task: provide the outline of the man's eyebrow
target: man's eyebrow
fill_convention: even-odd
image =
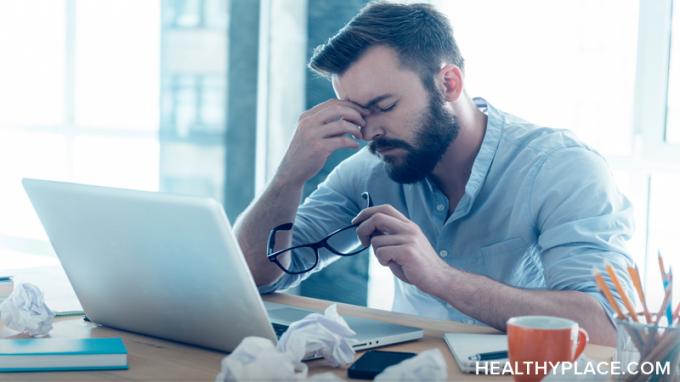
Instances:
[[[375,105],[381,101],[394,96],[393,94],[385,94],[372,98],[369,102],[364,105],[354,101],[349,101],[361,107],[366,109],[370,109],[375,106]]]

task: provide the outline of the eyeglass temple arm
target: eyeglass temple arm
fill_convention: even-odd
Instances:
[[[293,223],[285,223],[280,225],[273,228],[270,232],[268,240],[267,250],[267,254],[269,255],[274,252],[275,245],[276,233],[279,231],[287,231],[292,229],[293,227]]]

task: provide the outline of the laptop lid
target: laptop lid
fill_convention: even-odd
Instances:
[[[112,327],[224,351],[232,351],[244,337],[253,335],[277,340],[268,318],[278,323],[287,324],[303,317],[311,311],[268,303],[269,318],[222,207],[212,199],[24,178],[23,184],[87,316],[94,321]],[[424,335],[422,329],[354,317],[345,317],[349,324],[357,332],[355,350],[364,349],[418,339]]]
[[[111,327],[224,351],[231,351],[247,336],[258,336],[277,341],[254,282],[221,205],[212,199],[31,179],[24,179],[23,184],[87,316],[94,321]]]

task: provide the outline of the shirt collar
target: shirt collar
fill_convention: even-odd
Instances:
[[[482,111],[486,110],[487,118],[487,124],[485,134],[479,151],[474,161],[470,176],[465,188],[465,194],[468,196],[467,205],[463,206],[465,215],[469,211],[481,188],[488,174],[489,170],[497,151],[502,134],[504,123],[503,117],[499,111],[492,106],[483,98],[477,97],[472,100]]]
[[[465,188],[465,195],[461,198],[454,214],[456,218],[466,215],[470,210],[488,174],[492,162],[496,154],[502,133],[504,122],[502,114],[484,99],[476,96],[473,100],[478,108],[487,115],[487,124],[485,134],[482,143],[473,163],[470,175]],[[428,176],[425,180],[426,187],[432,192],[437,188]]]

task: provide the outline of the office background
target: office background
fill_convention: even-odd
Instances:
[[[0,263],[0,269],[28,265],[55,256],[19,182],[24,176],[214,197],[222,203],[232,223],[271,177],[303,110],[334,96],[329,83],[306,70],[305,65],[314,47],[327,39],[365,4],[364,0],[6,0],[0,3],[0,259],[13,258],[13,263]],[[466,63],[466,87],[472,96],[482,96],[499,108],[539,124],[571,130],[608,159],[619,186],[635,205],[637,229],[629,248],[642,269],[645,284],[660,285],[655,253],[662,250],[667,261],[680,268],[680,203],[676,200],[680,192],[680,2],[671,0],[515,0],[431,0],[450,17]],[[392,275],[367,255],[342,260],[307,280],[295,293],[388,309],[392,298]],[[306,185],[307,195],[349,151],[334,153],[324,170]],[[659,303],[661,288],[647,288],[659,292],[651,298]]]

